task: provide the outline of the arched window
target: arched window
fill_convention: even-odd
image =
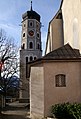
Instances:
[[[36,58],[38,57],[34,56],[34,60],[38,59]]]
[[[30,42],[29,44],[29,48],[32,49],[33,49],[33,42]]]
[[[33,21],[30,21],[29,23],[29,27],[33,27]]]
[[[23,33],[23,37],[25,37],[25,33]]]
[[[26,63],[28,63],[28,57],[26,57]]]
[[[58,87],[66,87],[66,75],[62,74],[59,74],[55,76],[55,86]]]
[[[37,49],[40,49],[40,45],[41,44],[37,43]]]
[[[33,61],[33,57],[31,55],[30,57],[30,61]]]
[[[30,22],[30,26],[33,26],[33,24],[34,23]]]
[[[23,42],[22,49],[25,49],[25,44]]]

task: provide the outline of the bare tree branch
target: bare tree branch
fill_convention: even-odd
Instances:
[[[11,82],[11,78],[15,75],[18,76],[19,74],[19,51],[18,53],[19,49],[18,46],[14,43],[14,39],[12,38],[7,37],[5,31],[1,29],[0,32],[0,63],[3,63],[3,66],[1,71],[0,86],[0,90],[3,90],[4,92],[4,94],[7,90],[7,89],[11,88],[10,84],[14,82],[15,80]]]

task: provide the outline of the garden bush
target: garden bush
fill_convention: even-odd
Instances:
[[[56,104],[52,106],[51,111],[52,115],[53,115],[57,118],[66,118],[77,119],[81,119],[81,104],[74,103],[72,104],[68,103],[65,103],[61,104]]]

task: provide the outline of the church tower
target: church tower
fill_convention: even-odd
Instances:
[[[25,99],[27,99],[29,96],[29,82],[27,78],[27,69],[28,71],[27,63],[42,57],[42,53],[41,40],[41,27],[40,16],[37,12],[33,11],[32,6],[32,0],[31,3],[31,7],[29,11],[25,12],[22,16],[22,28],[21,39],[21,43],[20,58],[20,77],[22,84],[22,90],[20,92],[20,98]]]

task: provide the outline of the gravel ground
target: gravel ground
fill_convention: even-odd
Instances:
[[[9,103],[4,110],[4,112],[3,110],[1,116],[0,114],[0,119],[29,119],[29,109],[27,108],[27,104],[25,103],[20,103],[17,101],[13,103]]]

